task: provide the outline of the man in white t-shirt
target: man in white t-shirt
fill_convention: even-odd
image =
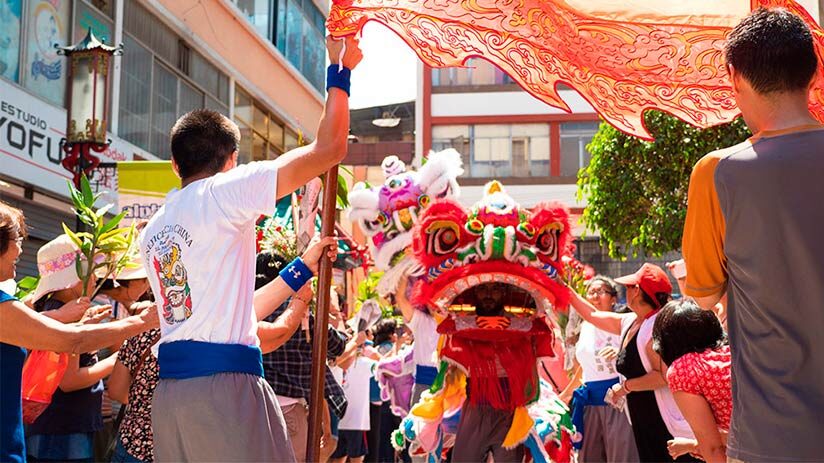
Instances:
[[[170,192],[163,207],[155,214],[140,236],[140,246],[160,315],[161,338],[158,346],[159,380],[153,402],[154,453],[157,461],[295,461],[287,436],[285,423],[273,391],[264,379],[256,323],[276,307],[253,307],[255,271],[255,221],[262,214],[273,213],[277,199],[289,194],[345,157],[349,123],[348,93],[350,72],[363,57],[353,36],[344,40],[326,40],[331,63],[327,75],[328,96],[315,141],[272,160],[237,166],[240,133],[236,124],[212,110],[195,110],[181,117],[171,131],[172,166],[183,182],[181,189]],[[315,271],[298,259],[284,269],[277,291],[288,294],[300,288]]]
[[[367,443],[366,434],[370,429],[369,396],[370,388],[370,380],[373,376],[373,369],[376,363],[375,361],[362,355],[358,354],[355,360],[344,372],[342,380],[342,385],[348,404],[346,411],[340,421],[338,427],[339,431],[337,447],[330,460],[335,463],[345,463],[347,459],[351,463],[358,463],[362,462],[369,449]]]

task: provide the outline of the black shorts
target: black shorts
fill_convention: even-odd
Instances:
[[[345,457],[356,458],[365,456],[368,452],[367,436],[365,431],[355,430],[339,430],[337,445],[336,449],[331,458],[335,459]]]

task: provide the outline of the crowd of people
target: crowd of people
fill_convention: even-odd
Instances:
[[[196,110],[181,117],[171,129],[172,164],[183,183],[141,231],[133,267],[84,283],[78,274],[86,265],[75,242],[64,234],[44,245],[37,254],[40,283],[23,301],[0,290],[0,461],[306,461],[308,426],[313,338],[320,329],[328,333],[320,461],[346,462],[410,460],[405,451],[393,449],[391,433],[403,419],[381,392],[375,373],[380,362],[409,354],[414,362],[410,407],[438,380],[438,335],[436,318],[412,306],[405,278],[392,301],[400,315],[368,326],[349,325],[333,292],[329,326],[318,327],[310,307],[316,293],[310,281],[322,260],[335,258],[334,237],[316,240],[295,260],[254,248],[257,217],[275,210],[275,203],[344,158],[349,128],[349,74],[362,58],[355,38],[329,41],[328,94],[316,141],[273,160],[237,166],[240,133],[234,122],[211,110]],[[810,31],[800,19],[784,10],[756,10],[728,36],[725,54],[736,100],[754,136],[745,143],[708,155],[697,164],[691,179],[683,247],[684,261],[670,266],[671,275],[649,262],[629,276],[589,278],[584,295],[570,289],[570,308],[584,319],[575,345],[565,353],[575,360],[566,372],[551,364],[537,370],[570,405],[579,462],[746,461],[817,461],[824,455],[816,410],[824,405],[824,359],[816,339],[824,321],[824,264],[822,186],[824,131],[807,110],[807,92],[817,66]],[[64,374],[46,409],[24,427],[20,383],[28,349],[70,354]],[[27,232],[22,211],[0,202],[0,281],[13,280]],[[524,451],[492,451],[495,462],[521,461]],[[680,298],[674,300],[672,280],[677,280]]]

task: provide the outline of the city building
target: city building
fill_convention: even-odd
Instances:
[[[115,58],[110,75],[110,147],[99,155],[104,162],[169,159],[169,131],[177,117],[195,108],[212,108],[234,119],[241,129],[240,162],[271,158],[314,138],[324,101],[326,0],[202,0],[194,2],[171,0],[6,0],[0,4],[0,199],[24,210],[31,229],[18,269],[21,275],[36,274],[36,249],[62,231],[61,222],[73,224],[66,182],[72,176],[60,166],[63,155],[59,145],[66,129],[66,57],[57,55],[55,47],[79,42],[89,28],[108,45],[124,43],[124,55]],[[93,185],[116,191],[115,169],[100,169],[91,176]]]
[[[588,164],[590,155],[586,147],[600,125],[598,115],[582,96],[568,87],[559,86],[559,94],[571,109],[571,113],[552,107],[529,95],[504,72],[483,59],[473,58],[462,68],[433,69],[419,64],[418,97],[416,103],[416,146],[419,153],[453,147],[463,155],[465,173],[461,179],[461,202],[468,205],[481,199],[484,184],[493,179],[502,181],[510,195],[522,205],[530,207],[541,201],[559,200],[570,207],[573,214],[579,216],[585,204],[576,199],[577,172]]]

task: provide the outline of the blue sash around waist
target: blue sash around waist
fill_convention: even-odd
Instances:
[[[431,386],[434,382],[438,374],[438,369],[431,366],[427,366],[417,365],[415,375],[415,383],[420,385]]]
[[[573,393],[572,405],[571,407],[572,421],[577,432],[583,437],[584,433],[584,411],[586,406],[605,406],[604,398],[608,390],[615,384],[620,381],[617,377],[611,379],[587,382],[578,388]],[[583,439],[573,444],[576,449],[580,449],[583,443]]]
[[[221,344],[187,340],[160,344],[158,356],[159,374],[159,379],[182,379],[209,376],[221,373],[243,373],[263,377],[262,355],[259,347],[236,344]]]

